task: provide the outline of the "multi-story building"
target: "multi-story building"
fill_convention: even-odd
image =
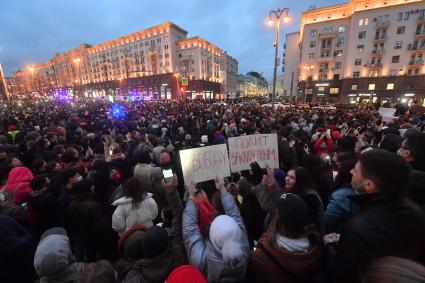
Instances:
[[[223,51],[218,47],[199,37],[187,38],[187,31],[170,22],[166,22],[116,39],[93,46],[86,44],[82,44],[77,48],[61,54],[55,54],[51,60],[43,64],[50,68],[49,72],[44,71],[46,77],[40,78],[38,70],[43,68],[38,65],[33,67],[32,74],[26,70],[14,73],[14,77],[21,77],[24,85],[35,78],[46,79],[55,82],[51,85],[61,89],[67,89],[79,96],[122,95],[136,94],[156,98],[169,98],[184,93],[188,96],[216,97],[220,92],[221,77],[220,58]],[[28,75],[32,75],[32,79],[25,79]]]
[[[322,8],[309,10],[302,13],[300,32],[287,36],[285,64],[285,91],[289,96],[291,77],[293,73],[298,81],[297,85],[299,98],[309,101],[334,101],[354,103],[399,100],[405,102],[411,99],[423,99],[425,95],[425,67],[424,63],[425,43],[425,1],[417,0],[352,0],[348,3]]]
[[[9,97],[9,95],[6,82],[4,76],[3,70],[1,64],[0,65],[0,99],[5,99],[6,101]]]
[[[248,73],[248,74],[245,75],[241,74],[238,75],[238,96],[241,97],[250,97],[263,96],[267,96],[269,92],[268,85],[264,84],[264,82],[260,81],[257,77],[253,76]]]
[[[220,67],[222,74],[221,73],[222,83],[222,93],[226,95],[229,98],[236,98],[236,94],[238,90],[238,64],[237,60],[228,55],[227,52],[222,52],[220,59]]]

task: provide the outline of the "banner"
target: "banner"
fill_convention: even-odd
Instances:
[[[265,168],[267,164],[271,168],[278,168],[279,166],[278,148],[277,139],[277,134],[260,134],[256,135],[250,135],[231,138],[228,139],[229,149],[229,156],[231,172],[237,172],[244,170],[251,169],[250,164],[255,161],[259,163],[260,167]]]
[[[230,169],[227,148],[225,144],[182,150],[179,153],[184,179],[186,186],[191,180],[196,183],[214,179],[218,176],[223,178],[230,176]]]

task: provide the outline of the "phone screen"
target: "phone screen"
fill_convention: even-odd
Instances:
[[[173,173],[172,169],[163,169],[162,171],[164,178],[165,181],[168,182],[173,178]]]

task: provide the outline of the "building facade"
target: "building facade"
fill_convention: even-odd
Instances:
[[[93,46],[84,43],[70,51],[55,55],[47,62],[14,73],[14,77],[18,79],[27,90],[47,93],[44,87],[50,83],[51,89],[72,90],[72,94],[77,96],[96,97],[108,94],[125,96],[135,92],[139,95],[148,95],[154,98],[166,98],[183,94],[191,96],[213,96],[220,93],[220,87],[216,88],[222,83],[220,59],[223,50],[200,37],[187,38],[188,32],[171,22],[167,22],[116,39]],[[200,93],[193,93],[192,89],[200,90]],[[38,85],[33,81],[39,81]]]
[[[238,89],[238,64],[237,60],[227,54],[227,52],[223,52],[220,57],[220,67],[222,74],[221,73],[222,81],[222,93],[226,95],[226,97],[234,99],[236,96]]]
[[[9,99],[9,94],[6,82],[3,71],[1,64],[0,65],[0,99],[7,100]]]
[[[269,87],[262,82],[256,77],[248,74],[244,75],[243,74],[239,74],[238,79],[238,96],[241,97],[246,97],[267,96],[269,93]]]
[[[420,81],[425,79],[424,55],[425,51],[425,1],[415,0],[353,0],[349,3],[306,11],[302,15],[299,37],[292,35],[287,35],[286,52],[285,63],[285,82],[290,81],[291,73],[296,73],[298,99],[316,102],[321,101],[351,103],[361,103],[393,100],[422,100],[425,96],[425,89]],[[293,63],[293,57],[299,58]],[[298,46],[298,52],[293,49]]]

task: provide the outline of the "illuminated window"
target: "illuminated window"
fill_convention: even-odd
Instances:
[[[357,90],[358,86],[357,84],[353,84],[351,87],[351,90]]]
[[[375,90],[375,84],[369,84],[368,89],[369,90]]]
[[[394,88],[394,83],[388,83],[387,86],[387,90],[393,90]]]
[[[339,90],[339,88],[330,88],[330,94],[338,94]]]

